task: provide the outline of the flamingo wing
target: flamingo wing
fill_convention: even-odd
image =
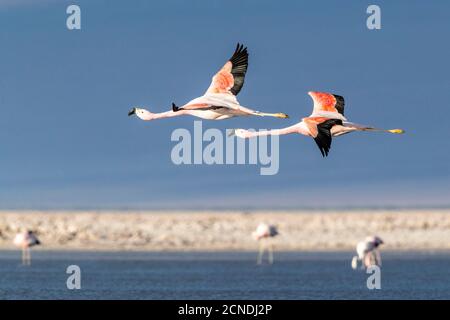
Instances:
[[[245,77],[247,71],[248,65],[248,54],[247,47],[244,48],[244,45],[238,43],[235,51],[233,55],[217,73],[213,76],[212,81],[206,93],[224,93],[231,94],[235,96],[239,93],[243,86]]]
[[[270,227],[269,225],[270,235],[272,237],[274,237],[279,234],[278,230],[277,230],[276,226],[272,225]]]
[[[343,120],[347,120],[344,117],[344,111],[345,101],[343,97],[339,95],[321,92],[308,92],[314,102],[313,112],[312,115],[321,116],[319,115],[325,116],[328,118],[335,118]]]
[[[29,246],[33,246],[41,244],[40,240],[39,240],[35,234],[30,234],[27,239],[28,243]]]
[[[309,117],[303,119],[310,131],[312,136],[316,143],[323,157],[328,156],[329,151],[331,147],[332,139],[331,128],[336,125],[342,125],[342,120],[338,119],[332,119],[324,117]]]

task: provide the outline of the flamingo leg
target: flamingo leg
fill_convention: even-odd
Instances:
[[[26,263],[25,258],[26,260],[25,255],[25,249],[26,248],[22,247],[22,265],[25,265]]]
[[[27,261],[28,265],[31,265],[31,253],[30,248],[27,248]]]
[[[375,252],[376,265],[380,267],[382,266],[381,255],[378,249],[376,249]]]
[[[274,259],[273,256],[273,244],[271,243],[268,248],[268,252],[269,262],[271,264],[273,264]]]
[[[365,263],[363,263],[366,268],[371,266],[371,261],[372,253],[368,253],[364,256],[364,260],[363,262]]]
[[[262,259],[264,251],[264,244],[262,240],[260,240],[259,243],[259,251],[257,259],[257,264],[260,265],[262,263]]]

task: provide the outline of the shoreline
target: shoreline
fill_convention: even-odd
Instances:
[[[33,247],[32,252],[39,252],[45,254],[53,253],[58,254],[72,253],[87,254],[114,254],[118,253],[123,254],[165,254],[169,255],[186,254],[219,254],[253,254],[258,253],[257,243],[253,249],[239,249],[195,250],[187,249],[183,250],[175,249],[151,249],[147,250],[141,249],[113,249],[109,250],[104,248],[100,249],[92,248],[71,248],[65,249],[60,247],[56,248]],[[450,254],[450,249],[444,248],[412,249],[382,249],[383,254],[410,255],[420,254],[421,255],[431,255]],[[295,253],[302,254],[335,254],[346,253],[354,255],[355,250],[347,249],[289,249],[287,250],[275,250],[276,253],[287,254]],[[9,247],[0,247],[0,255],[20,252],[21,248],[13,248]]]
[[[280,235],[273,240],[276,250],[290,252],[297,251],[312,252],[353,251],[357,242],[372,234],[378,234],[386,241],[383,250],[400,252],[421,251],[450,251],[450,209],[407,209],[405,210],[350,210],[246,211],[161,211],[41,211],[37,210],[15,211],[0,211],[0,251],[18,250],[12,244],[13,235],[25,228],[31,229],[36,232],[43,244],[38,250],[61,251],[93,251],[116,252],[122,251],[139,252],[223,252],[232,251],[249,252],[257,250],[258,244],[251,238],[251,233],[260,221],[278,225]]]

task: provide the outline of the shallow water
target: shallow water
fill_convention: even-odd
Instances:
[[[257,266],[255,262],[256,253],[154,253],[132,252],[106,253],[80,252],[46,252],[37,250],[32,253],[34,261],[30,267],[20,266],[20,252],[0,252],[0,299],[7,299],[450,299],[450,252],[432,253],[384,253],[380,290],[368,290],[366,284],[368,274],[361,270],[355,271],[350,268],[351,253],[340,252],[318,253],[275,253],[275,264]],[[66,267],[76,264],[81,268],[81,290],[68,290],[66,286]]]

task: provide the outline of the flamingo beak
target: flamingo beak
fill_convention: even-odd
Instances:
[[[130,116],[136,113],[136,108],[133,108],[128,112],[128,116]]]
[[[396,134],[403,134],[405,131],[402,129],[390,129],[392,130],[388,130],[388,132]]]
[[[230,132],[228,133],[228,137],[231,137],[235,135],[236,133],[236,129],[234,129],[230,130]]]

